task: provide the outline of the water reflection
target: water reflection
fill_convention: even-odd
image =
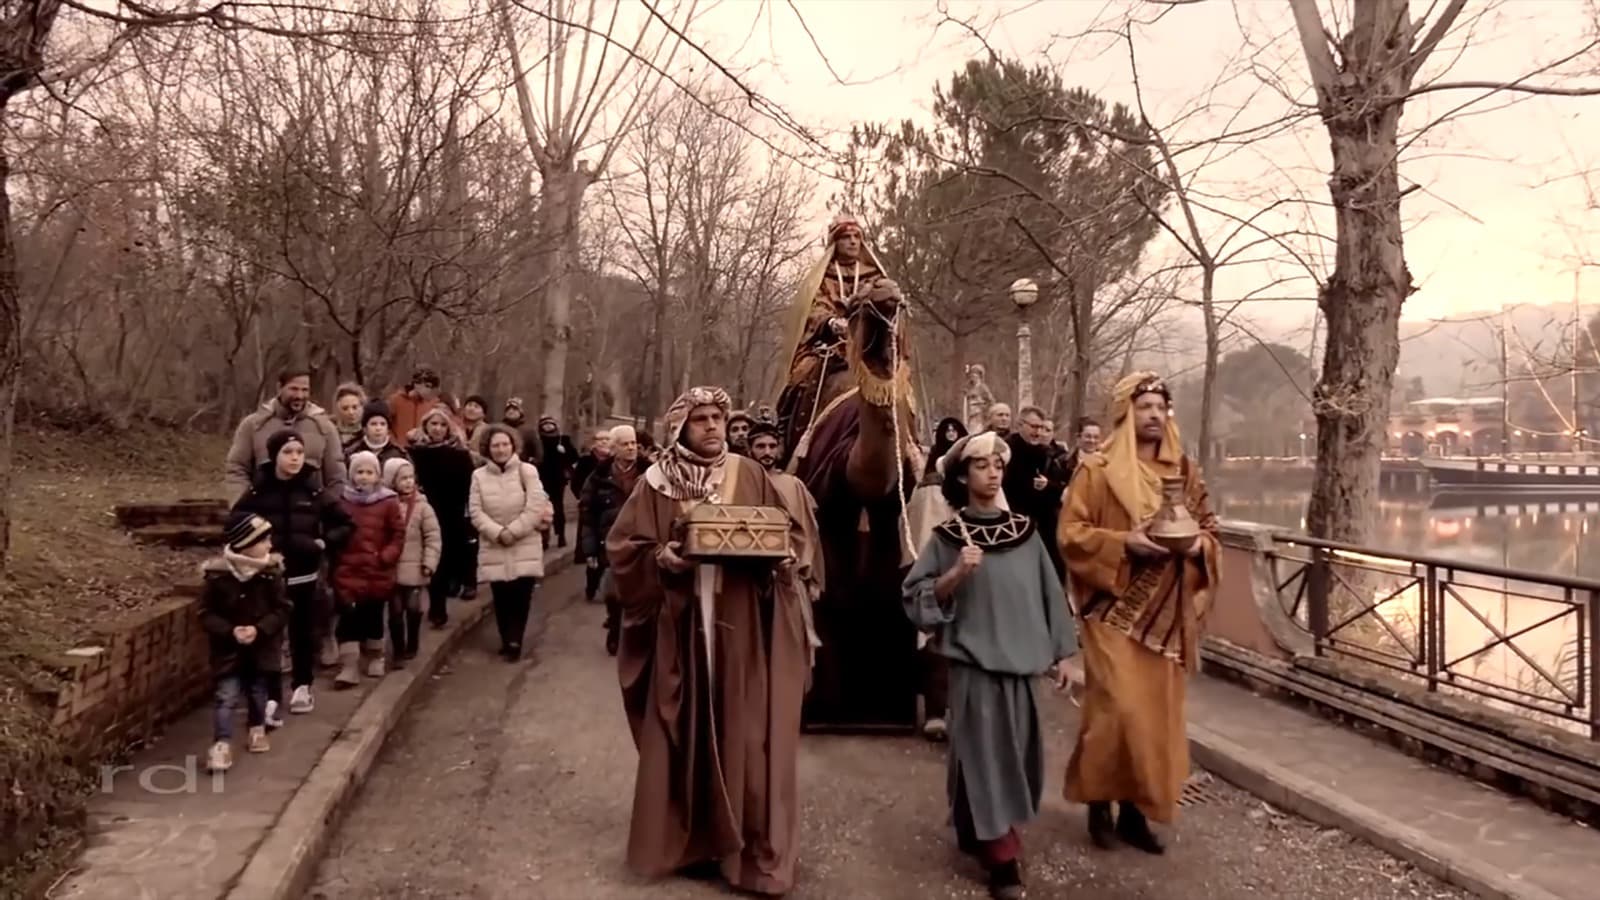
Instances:
[[[1457,501],[1443,500],[1444,505],[1432,509],[1426,500],[1381,500],[1379,526],[1372,543],[1380,548],[1401,552],[1420,553],[1509,568],[1600,579],[1600,552],[1583,552],[1583,544],[1600,526],[1600,504],[1519,503],[1514,497],[1492,504],[1455,505]],[[1221,517],[1261,522],[1299,531],[1304,529],[1305,492],[1267,491],[1223,484],[1217,487],[1215,499]]]
[[[1438,576],[1450,579],[1450,590],[1441,592],[1443,663],[1461,688],[1470,685],[1550,711],[1585,719],[1587,669],[1583,639],[1585,594],[1572,595],[1540,581],[1456,572]],[[1491,502],[1432,506],[1425,500],[1382,500],[1377,531],[1369,543],[1380,552],[1418,553],[1528,572],[1531,580],[1550,575],[1576,575],[1600,580],[1600,552],[1584,546],[1593,530],[1600,528],[1600,503],[1520,503],[1508,498]],[[1346,612],[1374,603],[1380,623],[1369,616],[1340,631],[1340,638],[1362,645],[1406,669],[1407,659],[1420,661],[1424,592],[1408,566],[1378,559],[1351,558],[1341,590],[1357,592]],[[1215,494],[1219,515],[1303,531],[1305,492],[1263,492],[1257,486],[1221,484]],[[1575,729],[1573,722],[1530,713],[1548,723]],[[1506,710],[1529,716],[1529,711],[1491,702]],[[1500,638],[1511,636],[1515,652]]]

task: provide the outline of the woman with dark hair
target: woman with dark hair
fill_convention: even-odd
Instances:
[[[533,594],[544,573],[544,535],[553,520],[553,509],[534,466],[518,457],[516,431],[502,424],[489,427],[485,439],[486,460],[472,474],[469,501],[469,516],[480,537],[479,581],[490,583],[496,620],[502,641],[501,654],[508,661],[520,660]]]
[[[960,438],[968,436],[968,431],[958,418],[946,417],[939,422],[934,432],[933,444],[925,467],[923,484],[937,483],[936,467],[938,460],[942,458]]]

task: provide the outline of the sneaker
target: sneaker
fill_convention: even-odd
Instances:
[[[384,656],[375,656],[369,660],[365,668],[365,674],[369,677],[376,678],[380,678],[384,676],[386,669]]]
[[[289,703],[289,709],[292,714],[309,714],[314,710],[315,706],[313,694],[309,685],[301,685],[294,688]]]
[[[284,723],[283,719],[279,715],[279,702],[274,700],[270,700],[266,703],[264,719],[264,724],[267,729],[274,730],[283,727]]]
[[[926,720],[922,729],[922,733],[927,740],[934,742],[944,742],[947,738],[947,725],[944,719],[940,717],[934,717]]]
[[[217,741],[208,750],[206,767],[208,772],[214,773],[227,771],[231,768],[232,760],[231,745],[225,741]]]
[[[337,641],[331,636],[323,640],[320,650],[319,659],[320,665],[324,668],[333,668],[340,665],[339,651]]]
[[[270,743],[264,726],[256,726],[249,728],[247,748],[249,753],[264,753],[270,751]]]

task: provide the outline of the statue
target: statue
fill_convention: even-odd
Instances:
[[[901,605],[900,584],[915,548],[906,546],[902,516],[906,495],[918,481],[913,462],[917,434],[901,294],[866,243],[858,220],[840,215],[827,230],[827,249],[799,287],[789,319],[791,356],[777,411],[790,455],[785,467],[804,482],[815,499],[828,579],[815,607],[815,625],[821,640],[803,720],[810,731],[915,730],[918,681],[915,632]]]
[[[987,412],[994,403],[994,395],[984,380],[986,369],[982,364],[973,363],[966,367],[967,385],[964,395],[964,421],[970,433],[977,434],[987,429],[986,419]]]

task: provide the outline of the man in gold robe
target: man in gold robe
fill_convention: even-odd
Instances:
[[[793,353],[777,406],[787,450],[796,451],[803,433],[827,399],[823,386],[830,375],[849,368],[848,336],[851,307],[866,299],[885,276],[865,240],[862,226],[856,217],[842,213],[831,222],[826,235],[828,250],[802,282],[787,325],[786,340]]]
[[[1108,850],[1118,840],[1150,853],[1165,852],[1148,822],[1171,823],[1188,769],[1185,711],[1186,677],[1199,668],[1198,633],[1218,581],[1220,546],[1200,471],[1183,453],[1166,386],[1155,372],[1138,372],[1118,383],[1113,400],[1114,428],[1102,454],[1083,457],[1061,513],[1059,539],[1078,616],[1086,687],[1077,742],[1066,772],[1065,798],[1089,805],[1088,824],[1093,843]],[[1184,503],[1202,534],[1176,554],[1153,541],[1146,531],[1162,503],[1162,479],[1182,479]],[[1121,805],[1113,821],[1112,802]]]
[[[670,443],[620,511],[605,544],[624,613],[618,663],[624,706],[639,755],[627,856],[630,867],[652,878],[676,872],[702,876],[717,872],[735,889],[778,896],[793,887],[798,844],[797,754],[808,651],[803,603],[790,572],[794,563],[714,562],[684,558],[681,527],[686,513],[702,503],[789,509],[759,463],[728,452],[725,433],[731,400],[720,388],[694,388],[676,401],[665,417]],[[804,540],[798,526],[791,526],[791,545]]]

